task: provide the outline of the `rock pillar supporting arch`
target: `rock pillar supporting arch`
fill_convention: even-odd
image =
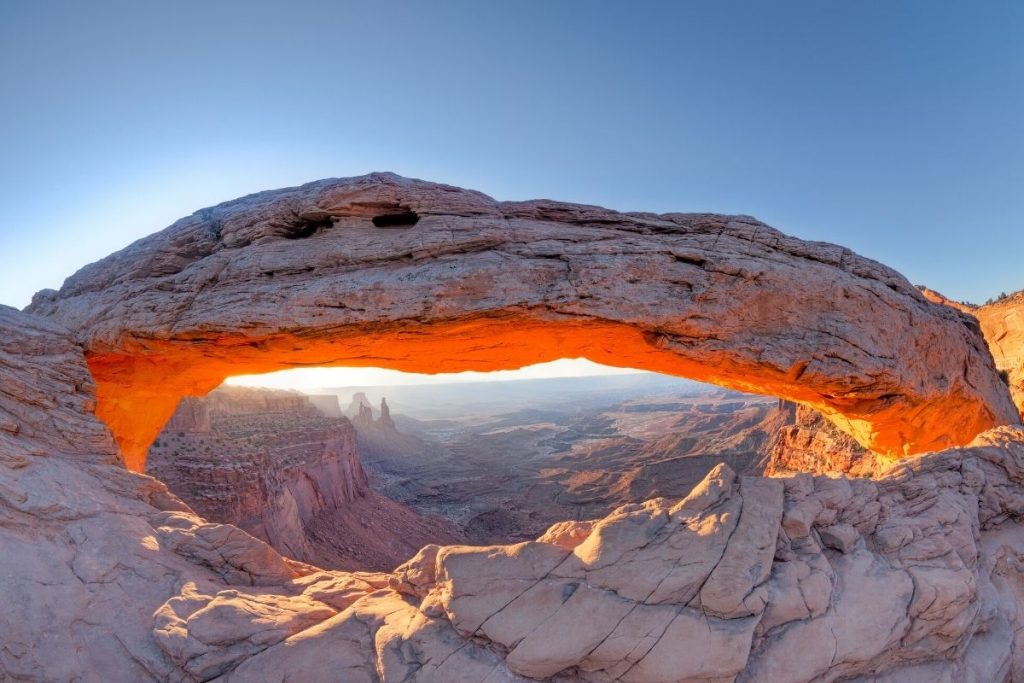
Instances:
[[[206,393],[230,375],[314,365],[379,366],[418,372],[507,369],[563,357],[583,357],[610,365],[647,369],[790,399],[817,408],[867,447],[891,457],[965,444],[986,428],[1019,420],[973,317],[928,301],[897,272],[836,245],[800,241],[746,216],[626,213],[549,201],[497,202],[481,193],[384,174],[375,174],[252,195],[201,211],[73,275],[58,292],[40,292],[29,309],[57,318],[78,332],[98,387],[96,413],[109,424],[133,470],[142,468],[147,447],[183,395]]]

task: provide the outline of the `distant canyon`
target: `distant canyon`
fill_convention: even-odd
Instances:
[[[383,571],[392,569],[427,544],[504,544],[532,540],[558,521],[598,519],[624,503],[658,497],[682,498],[719,462],[744,475],[801,471],[811,462],[839,473],[864,469],[867,451],[814,412],[774,398],[743,394],[667,376],[637,375],[441,385],[343,388],[312,394],[226,385],[201,398],[185,397],[149,451],[147,469],[208,520],[237,525],[295,560],[333,569]],[[405,411],[392,416],[386,393]]]

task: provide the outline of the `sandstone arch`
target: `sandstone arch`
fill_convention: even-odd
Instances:
[[[985,428],[1019,421],[973,317],[928,301],[897,272],[839,246],[797,240],[747,216],[629,213],[549,201],[499,202],[477,192],[382,173],[357,178],[322,180],[301,187],[255,194],[198,212],[71,276],[59,292],[40,292],[29,310],[59,319],[79,335],[97,386],[97,414],[112,428],[129,467],[141,470],[147,448],[183,395],[206,393],[229,375],[313,365],[372,365],[419,372],[504,369],[564,357],[586,357],[605,364],[644,368],[787,398],[819,409],[868,448],[892,457],[966,444]]]

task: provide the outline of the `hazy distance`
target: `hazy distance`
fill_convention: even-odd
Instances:
[[[409,373],[381,368],[367,367],[301,368],[258,375],[243,375],[229,378],[226,383],[232,385],[284,389],[306,390],[327,387],[339,387],[388,386],[508,381],[535,379],[640,374],[640,370],[606,366],[581,358],[559,360],[527,366],[516,370],[427,374]]]

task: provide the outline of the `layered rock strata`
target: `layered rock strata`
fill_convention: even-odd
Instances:
[[[97,414],[110,426],[131,468],[141,470],[147,449],[184,395],[207,393],[229,375],[311,365],[369,365],[421,372],[506,369],[564,357],[584,357],[607,364],[654,370],[781,397],[814,407],[871,450],[892,458],[966,443],[986,428],[1020,421],[973,318],[929,301],[896,272],[839,246],[795,240],[748,216],[629,213],[549,201],[499,202],[477,192],[384,174],[326,180],[295,188],[256,194],[201,211],[71,276],[59,292],[40,292],[30,308],[75,330],[97,385]]]
[[[121,468],[113,439],[92,413],[94,395],[83,352],[70,333],[51,322],[0,307],[0,572],[4,619],[0,623],[0,679],[37,681],[476,681],[780,681],[1009,681],[1024,677],[1024,602],[1024,431],[1014,428],[991,429],[969,446],[909,458],[873,480],[799,474],[779,479],[740,477],[721,465],[683,500],[659,499],[622,507],[604,519],[557,525],[536,542],[482,548],[430,546],[392,574],[331,572],[286,560],[269,546],[231,525],[207,524],[156,480]]]
[[[785,401],[780,401],[774,437],[767,446],[762,471],[766,476],[778,476],[802,473],[827,474],[848,474],[854,476],[870,476],[886,468],[885,461],[861,446],[851,437],[837,428],[814,410]]]
[[[1019,292],[1012,296],[975,309],[973,313],[978,319],[998,368],[1003,373],[1017,405],[1024,416],[1024,292]]]
[[[329,568],[391,570],[427,543],[453,543],[462,539],[454,526],[438,518],[427,518],[372,491],[360,460],[353,426],[346,418],[325,416],[309,397],[295,393],[224,386],[201,399],[186,397],[150,450],[146,472],[162,481],[199,513],[212,521],[237,525],[290,558]],[[339,413],[336,397],[329,412]]]

